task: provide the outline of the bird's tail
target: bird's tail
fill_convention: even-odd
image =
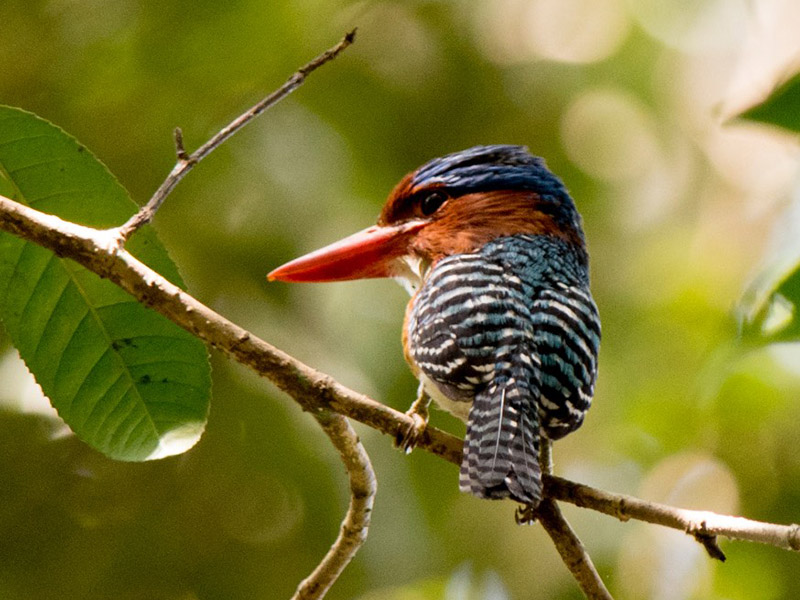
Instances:
[[[505,361],[506,369],[499,369],[492,382],[476,395],[469,416],[459,483],[461,491],[469,492],[478,497],[494,499],[509,498],[527,505],[537,506],[542,497],[541,469],[539,463],[539,423],[535,399],[538,393],[538,387],[529,364],[510,365]]]

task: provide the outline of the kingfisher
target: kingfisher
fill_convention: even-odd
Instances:
[[[267,278],[289,282],[315,282],[385,277],[395,278],[410,292],[402,333],[405,358],[420,383],[420,391],[409,412],[415,424],[402,442],[409,449],[427,424],[430,399],[467,423],[459,480],[460,490],[485,499],[511,498],[533,511],[542,499],[542,481],[539,455],[541,439],[556,440],[580,427],[594,395],[600,339],[600,318],[589,288],[589,259],[580,215],[563,182],[523,145],[482,145],[434,159],[405,176],[391,192],[375,225],[278,267]]]

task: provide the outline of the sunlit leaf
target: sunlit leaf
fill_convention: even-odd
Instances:
[[[123,460],[143,460],[182,452],[194,444],[203,431],[208,410],[210,374],[206,346],[162,316],[146,308],[116,286],[68,260],[57,257],[44,248],[0,232],[0,318],[19,353],[62,418],[79,437],[108,456]],[[32,114],[14,108],[0,107],[0,187],[16,201],[82,224],[103,228],[121,224],[136,208],[124,189],[90,152],[62,130]],[[175,283],[182,284],[176,268],[151,229],[145,229],[135,235],[127,249]]]
[[[800,132],[800,72],[777,89],[762,103],[748,110],[741,115],[742,118],[779,126],[795,132]]]

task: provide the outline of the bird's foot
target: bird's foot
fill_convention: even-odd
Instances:
[[[536,520],[538,506],[527,504],[518,507],[515,512],[515,520],[517,524],[533,524]]]
[[[395,442],[396,446],[408,454],[414,449],[427,426],[429,416],[428,409],[431,400],[420,385],[420,391],[417,398],[405,414],[412,419],[412,423],[408,425],[405,429],[398,432]]]
[[[411,418],[413,422],[409,424],[405,431],[399,433],[396,440],[396,444],[404,453],[409,454],[415,448],[421,436],[424,432],[427,426],[427,418],[416,412],[409,410],[405,414]]]

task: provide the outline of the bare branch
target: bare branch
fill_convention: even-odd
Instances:
[[[787,550],[800,551],[800,524],[784,525],[761,522],[739,517],[722,515],[707,511],[684,509],[648,501],[626,495],[611,493],[553,476],[545,480],[545,494],[555,499],[567,502],[612,516],[622,521],[634,519],[680,530],[696,538],[706,538],[718,536],[766,544]],[[698,539],[708,551],[707,542]]]
[[[591,600],[613,600],[582,543],[563,516],[555,501],[546,497],[537,508],[537,516],[543,527],[555,545],[563,561],[578,583],[587,598]]]
[[[549,498],[545,498],[533,512],[553,542],[563,561],[574,577],[584,593],[591,600],[613,600],[583,544],[564,517],[555,501]],[[552,441],[542,438],[541,443],[539,460],[543,475],[552,475],[553,464],[552,455]]]
[[[292,600],[317,600],[324,597],[328,590],[357,552],[366,539],[377,485],[371,462],[355,431],[345,417],[328,411],[314,413],[315,417],[338,451],[348,473],[351,495],[348,511],[342,523],[339,535],[324,558],[311,575],[301,582]]]
[[[170,173],[146,204],[122,226],[114,230],[118,245],[122,247],[132,234],[143,225],[150,222],[167,196],[189,171],[209,154],[255,118],[282,100],[304,83],[307,76],[321,66],[334,59],[355,40],[355,29],[345,35],[339,43],[324,52],[299,69],[279,88],[233,120],[194,152],[188,156],[183,146],[182,132],[179,128],[175,130],[176,153],[178,160]]]

